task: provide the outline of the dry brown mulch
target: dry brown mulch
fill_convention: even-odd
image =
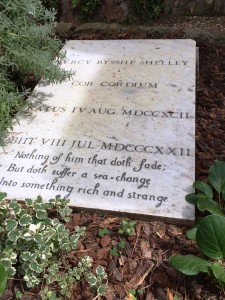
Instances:
[[[88,229],[86,237],[80,244],[78,249],[73,254],[79,258],[85,255],[89,255],[93,258],[94,264],[93,268],[100,264],[105,267],[108,275],[108,290],[105,296],[98,299],[113,300],[133,300],[128,290],[133,289],[137,291],[136,300],[173,300],[176,294],[180,300],[220,300],[225,299],[225,293],[217,287],[216,283],[206,276],[202,275],[191,277],[185,276],[174,270],[168,263],[168,258],[175,253],[188,254],[198,254],[198,250],[194,242],[187,239],[185,235],[187,227],[168,224],[161,222],[145,222],[137,221],[135,235],[128,237],[123,237],[118,234],[121,218],[113,215],[98,216],[94,213],[90,214],[78,212],[74,212],[68,225],[71,230],[75,226],[84,226]],[[200,51],[200,63],[199,84],[197,88],[196,115],[196,179],[206,179],[209,166],[216,160],[225,160],[225,45],[216,44],[208,41],[196,41]],[[113,39],[150,38],[159,38],[149,33],[134,31],[122,32],[116,34],[96,33],[70,34],[69,38],[80,39]],[[94,299],[95,295],[84,281],[80,281],[74,290],[72,300],[89,300]],[[5,300],[14,299],[14,291],[16,284],[9,282],[8,294],[1,298]],[[26,293],[22,299],[30,300],[39,299],[34,289],[31,293]],[[160,36],[160,38],[183,38],[183,34],[181,30],[168,36]],[[109,233],[100,238],[98,234],[100,228],[108,228]],[[118,251],[117,255],[111,255],[109,250],[116,246]],[[118,245],[121,240],[125,242],[126,247],[122,250]],[[68,260],[72,266],[76,261],[69,256]]]

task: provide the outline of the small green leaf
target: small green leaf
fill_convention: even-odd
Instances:
[[[117,248],[116,247],[112,247],[114,248],[110,249],[110,254],[113,256],[117,256],[118,254]]]
[[[58,298],[55,292],[50,291],[47,293],[48,299],[49,300],[61,300],[61,298]]]
[[[133,228],[127,228],[127,235],[130,236],[135,234],[135,229]]]
[[[27,206],[31,207],[33,204],[33,200],[29,198],[26,198],[25,201]]]
[[[42,244],[44,240],[43,235],[39,233],[36,233],[34,236],[35,241],[39,244]]]
[[[43,204],[43,199],[39,194],[35,200],[35,203]]]
[[[42,268],[40,266],[36,261],[32,261],[29,265],[29,268],[33,271],[37,273],[41,273],[42,272]]]
[[[100,264],[96,269],[96,274],[99,276],[105,275],[105,270],[104,269]]]
[[[79,241],[79,237],[75,234],[70,236],[70,241],[73,242],[78,242]]]
[[[216,279],[220,281],[225,283],[225,270],[220,263],[216,262],[217,263],[213,263],[211,266],[211,268]]]
[[[23,295],[23,293],[19,290],[17,290],[15,294],[17,300],[18,299],[22,299]]]
[[[208,177],[210,183],[215,189],[218,193],[221,193],[223,191],[225,194],[225,162],[216,160],[213,165],[209,168]]]
[[[37,253],[36,252],[32,252],[31,254],[30,252],[30,260],[32,261],[36,260],[37,256]]]
[[[0,262],[5,268],[5,269],[7,273],[8,277],[14,277],[14,276],[16,272],[16,270],[13,266],[12,268],[12,264],[10,260],[8,259],[2,259]]]
[[[97,292],[99,295],[103,295],[107,290],[106,286],[99,286]]]
[[[180,300],[180,296],[179,298],[176,294],[174,297],[174,300]]]
[[[193,228],[192,228],[186,232],[186,236],[190,239],[192,240],[196,240],[196,233],[199,222],[200,224],[201,218],[199,218],[194,225]]]
[[[23,214],[19,220],[19,224],[22,226],[26,226],[32,223],[32,218],[31,216],[27,214]]]
[[[40,281],[41,280],[34,275],[26,276],[26,275],[23,277],[26,282],[27,287],[30,288],[34,287],[35,286],[39,285]]]
[[[88,283],[92,286],[96,285],[97,281],[97,278],[94,276],[89,276],[88,279]]]
[[[36,212],[36,218],[40,220],[43,220],[48,218],[48,215],[46,211],[44,210],[39,210],[37,211]]]
[[[20,236],[20,233],[18,231],[14,230],[10,232],[9,231],[8,236],[9,240],[13,242],[16,242]]]
[[[30,260],[30,252],[26,251],[25,251],[21,253],[20,257],[23,261],[27,261]]]
[[[99,229],[99,234],[98,232],[99,237],[102,237],[110,232],[109,231],[107,228],[101,228],[103,229]]]
[[[196,238],[197,244],[198,246],[205,255],[211,258],[218,259],[224,258],[225,256],[225,217],[217,215],[210,215],[201,219],[198,226],[196,234]]]
[[[0,192],[0,201],[4,200],[6,198],[7,194],[8,193],[2,192]]]
[[[16,230],[16,228],[18,224],[18,222],[14,220],[8,219],[6,219],[5,222],[6,226],[6,230],[9,231],[13,231],[15,228]]]
[[[126,243],[122,240],[121,240],[118,245],[119,245],[120,248],[123,249],[126,247]]]
[[[125,234],[125,230],[123,229],[119,229],[118,231],[119,235],[124,235]]]
[[[11,203],[9,204],[9,208],[14,210],[15,214],[19,214],[21,210],[21,205],[16,201],[15,200],[11,201]]]
[[[196,240],[196,235],[197,227],[198,226],[194,227],[187,231],[186,234],[187,237],[192,240]]]
[[[209,273],[209,268],[211,265],[208,261],[193,255],[182,255],[178,254],[178,255],[170,257],[169,260],[173,267],[174,267],[179,271],[187,275],[196,275],[201,272],[204,272]]]
[[[4,292],[6,287],[7,281],[8,277],[7,279],[7,274],[5,268],[1,263],[0,265],[0,297]]]
[[[195,181],[193,185],[194,188],[197,189],[207,195],[208,198],[213,198],[213,192],[211,187],[206,183],[199,181]]]

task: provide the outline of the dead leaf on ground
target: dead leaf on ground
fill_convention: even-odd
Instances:
[[[167,296],[168,300],[174,300],[173,293],[169,290],[171,289],[167,288]]]
[[[146,271],[141,274],[139,273],[140,274],[135,274],[133,278],[129,281],[131,282],[126,282],[126,284],[125,284],[128,289],[132,288],[135,289],[142,284],[146,277],[152,270],[155,265],[152,261],[150,264],[150,265]]]

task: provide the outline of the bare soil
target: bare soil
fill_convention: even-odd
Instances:
[[[168,26],[173,28],[184,29],[200,28],[205,30],[212,31],[221,31],[225,33],[225,16],[178,16],[166,15],[162,15],[157,19],[155,20],[150,23],[151,26]]]
[[[191,277],[185,276],[173,269],[167,260],[170,256],[178,253],[200,255],[195,243],[187,238],[185,233],[188,228],[184,226],[178,226],[156,221],[137,221],[135,235],[128,237],[123,237],[118,234],[118,230],[122,218],[115,215],[98,216],[95,212],[91,213],[85,213],[74,210],[67,228],[73,230],[74,226],[85,226],[87,234],[85,238],[79,245],[77,250],[62,258],[67,260],[68,268],[76,265],[77,259],[89,254],[93,259],[93,270],[99,264],[105,267],[108,275],[108,290],[106,294],[98,299],[111,300],[132,300],[129,288],[137,291],[136,300],[174,300],[175,295],[179,296],[179,300],[225,300],[225,292],[216,285],[210,278],[203,274]],[[200,57],[199,76],[196,101],[196,180],[206,180],[208,168],[216,159],[225,161],[225,45],[219,44],[212,41],[198,40],[197,45],[200,50]],[[83,39],[116,39],[183,38],[183,31],[181,28],[168,34],[158,36],[145,31],[141,32],[134,29],[128,31],[108,33],[104,32],[78,33],[71,32],[64,38]],[[19,288],[24,290],[23,300],[28,300],[40,299],[37,295],[39,289],[27,290],[22,281],[14,281],[10,280],[8,285],[8,289],[1,300],[15,299],[15,290]],[[86,300],[97,299],[86,283],[82,280],[75,286],[71,300]],[[100,228],[109,228],[109,233],[100,238],[98,234]],[[114,246],[118,249],[118,254],[114,256],[109,253]],[[123,249],[119,249],[119,243],[122,239],[127,246]]]

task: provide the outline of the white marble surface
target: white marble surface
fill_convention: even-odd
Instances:
[[[35,89],[31,98],[34,107],[20,117],[19,124],[15,125],[7,140],[7,147],[0,150],[1,163],[0,170],[0,190],[7,192],[9,197],[21,199],[41,195],[46,200],[58,194],[69,198],[72,206],[117,211],[167,218],[174,222],[186,223],[194,221],[194,207],[185,202],[185,195],[192,191],[195,171],[195,84],[196,46],[194,40],[106,40],[102,41],[68,41],[64,48],[67,52],[67,62],[62,66],[67,69],[73,69],[75,73],[71,81],[55,85],[47,85],[40,83]]]

